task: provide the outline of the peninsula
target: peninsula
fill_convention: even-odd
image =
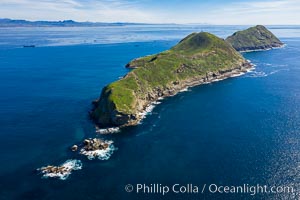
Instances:
[[[271,32],[265,27],[261,25],[256,25],[258,26],[251,27],[245,30],[236,32],[232,35],[227,38],[226,41],[232,45],[237,51],[251,51],[264,50],[268,50],[274,48],[282,47],[284,44]]]
[[[116,126],[120,127],[134,125],[138,124],[148,106],[160,98],[174,95],[185,88],[227,78],[245,72],[253,66],[246,60],[226,41],[212,34],[204,32],[190,34],[169,50],[156,54],[136,59],[127,64],[127,68],[134,68],[130,72],[121,79],[108,85],[103,88],[100,98],[94,102],[94,108],[90,114],[91,118],[101,127]]]

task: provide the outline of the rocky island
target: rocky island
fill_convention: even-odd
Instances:
[[[109,159],[112,154],[116,149],[113,144],[113,141],[104,140],[97,138],[90,138],[84,140],[81,146],[82,146],[81,151],[80,149],[80,154],[87,156],[88,159],[91,160],[97,158],[101,160],[105,160]]]
[[[232,35],[227,38],[226,37],[226,41],[232,45],[237,51],[251,51],[264,50],[268,50],[274,48],[282,47],[284,44],[271,32],[265,27],[261,25],[256,25],[258,26],[248,28],[248,29],[241,31],[236,32]]]
[[[216,80],[223,79],[237,75],[246,71],[253,66],[246,60],[226,41],[212,34],[204,32],[190,34],[169,50],[156,54],[136,59],[128,63],[126,67],[134,69],[121,79],[108,85],[103,88],[100,98],[94,102],[94,108],[90,114],[91,118],[101,127],[116,126],[120,127],[134,125],[138,124],[148,106],[160,98],[174,95],[185,88],[197,85],[208,83]]]

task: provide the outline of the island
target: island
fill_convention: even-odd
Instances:
[[[121,79],[104,87],[101,93],[100,98],[94,101],[94,109],[90,112],[90,116],[98,126],[103,127],[115,126],[120,127],[136,125],[143,119],[144,114],[148,107],[159,99],[174,95],[186,88],[215,81],[224,79],[244,73],[253,66],[247,60],[226,41],[210,33],[204,32],[190,34],[169,50],[157,54],[135,59],[125,66],[133,69]]]
[[[282,47],[284,44],[271,32],[265,27],[261,25],[256,25],[258,26],[251,27],[245,30],[236,32],[232,35],[227,38],[226,37],[226,41],[232,45],[237,51],[244,51],[242,52],[248,51],[269,50],[269,49]]]

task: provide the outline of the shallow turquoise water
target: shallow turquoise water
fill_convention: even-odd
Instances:
[[[124,65],[133,58],[162,51],[174,45],[182,35],[191,30],[207,30],[202,27],[181,30],[177,27],[175,34],[160,27],[160,29],[144,29],[127,32],[137,34],[136,38],[142,37],[145,31],[149,37],[145,42],[132,42],[124,39],[124,43],[57,46],[42,37],[46,44],[33,48],[14,48],[23,44],[18,41],[2,47],[0,51],[0,138],[1,142],[0,149],[0,199],[183,199],[242,199],[252,199],[251,195],[200,194],[167,195],[162,197],[156,194],[147,195],[127,193],[123,190],[126,184],[144,183],[148,184],[159,183],[167,185],[192,183],[196,185],[209,184],[237,185],[244,184],[290,185],[299,188],[300,98],[300,60],[300,40],[297,27],[273,29],[287,45],[285,48],[269,51],[247,53],[243,55],[257,65],[255,70],[243,76],[193,88],[174,97],[164,99],[139,126],[127,128],[117,135],[104,136],[112,140],[118,149],[108,161],[95,160],[90,161],[69,151],[69,147],[87,137],[96,137],[95,129],[88,116],[92,101],[99,96],[102,87],[127,73]],[[83,170],[73,172],[67,180],[42,179],[34,170],[48,164],[62,164],[66,159],[81,159],[83,163]],[[242,27],[209,27],[208,29],[223,36]],[[287,194],[279,195],[257,195],[254,199],[269,199],[296,198]],[[156,40],[157,33],[164,35],[163,40]],[[5,33],[8,40],[13,40],[13,34]],[[37,34],[42,34],[43,30],[33,30]],[[70,40],[75,37],[64,34]],[[85,37],[80,37],[79,41],[83,41]]]

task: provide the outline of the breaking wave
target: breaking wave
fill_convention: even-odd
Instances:
[[[183,89],[178,92],[184,92],[191,91],[191,89],[187,87]]]
[[[279,70],[274,70],[269,72],[259,71],[250,71],[252,72],[248,74],[247,77],[257,78],[266,77],[273,74],[277,73],[281,71],[287,71],[290,69],[277,69]]]
[[[121,131],[119,127],[113,127],[109,128],[103,129],[96,128],[96,133],[105,134],[119,133]]]
[[[149,105],[147,106],[143,112],[139,113],[139,114],[142,119],[146,117],[146,115],[151,114],[156,105],[161,104],[161,103],[160,101],[156,101],[154,102],[153,102]],[[160,99],[158,100],[160,100],[164,99],[162,98]]]
[[[252,71],[251,73],[246,76],[256,78],[260,77],[264,77],[268,76],[268,74],[262,71]]]

